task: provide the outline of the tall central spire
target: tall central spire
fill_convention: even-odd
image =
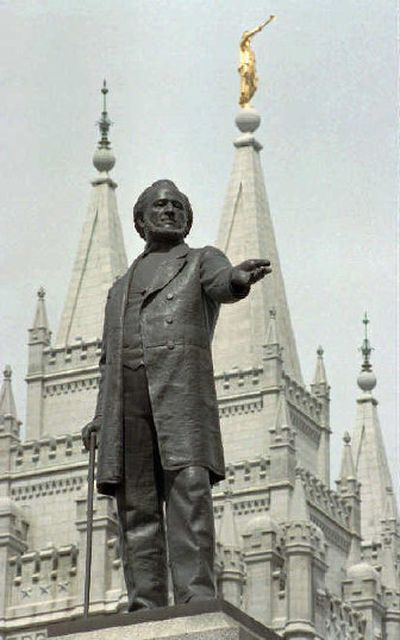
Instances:
[[[101,90],[103,100],[101,117],[98,122],[100,133],[100,139],[93,157],[93,163],[99,174],[92,182],[93,191],[82,233],[57,337],[57,345],[71,344],[77,339],[89,340],[101,337],[104,306],[108,290],[116,279],[127,269],[127,261],[115,195],[116,183],[110,178],[109,173],[115,165],[115,159],[108,136],[111,123],[108,115],[106,98],[109,91],[105,80]]]
[[[237,264],[248,258],[267,258],[271,260],[272,273],[254,287],[248,297],[238,305],[233,306],[225,305],[221,311],[214,341],[214,360],[216,373],[229,370],[235,367],[246,368],[260,364],[262,346],[265,342],[270,309],[275,309],[277,333],[280,345],[283,349],[282,355],[285,371],[298,382],[302,382],[300,366],[285,291],[260,159],[261,144],[256,140],[254,134],[260,123],[260,115],[250,106],[241,109],[236,119],[236,124],[242,134],[233,142],[236,149],[234,163],[223,209],[218,235],[217,246],[226,253],[233,264]]]

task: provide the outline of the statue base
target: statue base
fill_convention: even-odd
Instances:
[[[121,614],[97,615],[53,624],[48,627],[47,634],[49,638],[61,638],[65,640],[250,640],[282,640],[277,634],[224,600],[207,600],[181,605],[131,613]]]

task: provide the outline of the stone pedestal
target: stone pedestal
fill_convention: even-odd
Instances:
[[[95,615],[85,619],[81,618],[51,625],[48,628],[48,637],[66,640],[225,640],[281,640],[280,636],[224,600],[209,600],[185,605],[161,608],[149,611],[126,614]]]

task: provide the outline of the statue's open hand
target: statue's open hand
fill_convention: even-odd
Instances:
[[[96,435],[96,447],[97,449],[98,436],[100,428],[96,423],[91,422],[86,425],[82,428],[81,434],[82,440],[86,450],[89,451],[90,449],[90,444],[91,434],[94,432]]]
[[[232,273],[232,284],[239,286],[251,285],[260,280],[272,271],[270,260],[262,259],[249,259],[234,267]]]

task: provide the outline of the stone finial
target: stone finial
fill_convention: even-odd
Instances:
[[[100,120],[98,122],[99,130],[100,128],[101,138],[98,144],[98,148],[110,148],[110,142],[108,138],[108,134],[110,127],[112,123],[108,117],[106,98],[109,91],[107,87],[106,81],[104,78],[103,85],[101,91],[103,95],[103,109]]]
[[[369,371],[372,369],[369,358],[373,348],[370,345],[368,338],[368,328],[369,320],[366,311],[363,319],[364,329],[364,338],[363,343],[360,349],[364,359],[362,366],[362,370]]]
[[[358,565],[361,561],[361,553],[360,542],[359,538],[353,535],[351,539],[351,543],[349,552],[346,563],[346,568],[349,569],[354,566]]]
[[[395,593],[399,591],[400,584],[399,583],[399,578],[396,569],[395,557],[394,555],[392,546],[388,540],[384,540],[382,547],[382,565],[381,576],[383,585],[389,590]]]
[[[276,315],[277,313],[275,308],[271,308],[269,311],[269,322],[267,330],[266,341],[266,345],[272,345],[279,344],[278,334],[277,330]]]
[[[306,496],[301,475],[301,471],[298,469],[296,469],[296,476],[294,488],[291,498],[290,504],[289,517],[291,521],[304,521],[308,522],[310,520],[309,513]]]
[[[285,428],[291,428],[291,421],[288,407],[285,395],[283,388],[280,392],[278,400],[275,421],[274,426],[274,430],[278,433]]]
[[[5,365],[4,372],[3,370],[4,379],[8,379],[11,380],[12,376],[12,369],[10,365]]]
[[[115,166],[115,157],[111,149],[111,145],[108,136],[109,130],[112,123],[108,116],[106,98],[109,91],[107,87],[106,80],[104,80],[101,92],[103,95],[103,108],[100,119],[97,123],[100,131],[100,139],[96,150],[93,157],[93,163],[96,169],[101,173],[110,171]]]
[[[386,486],[386,495],[384,508],[382,521],[387,525],[391,522],[397,522],[397,517],[396,499],[394,495],[393,488],[390,486]]]
[[[345,482],[350,479],[356,479],[356,473],[352,454],[351,445],[351,439],[350,435],[348,431],[346,431],[343,436],[343,442],[344,444],[342,452],[341,469],[339,478],[341,482]]]
[[[254,133],[259,126],[261,121],[261,118],[258,112],[252,107],[248,107],[240,109],[240,110],[235,119],[235,122],[239,130],[243,133],[247,133],[249,134]]]
[[[370,360],[370,356],[373,349],[370,344],[368,336],[368,328],[369,320],[366,311],[363,319],[364,329],[364,340],[359,350],[361,351],[363,358],[360,375],[358,377],[357,382],[359,387],[366,392],[370,392],[376,385],[376,376],[372,370],[372,366]]]
[[[43,329],[48,330],[48,322],[46,309],[45,302],[45,289],[41,286],[37,292],[37,303],[35,315],[32,329]]]
[[[317,359],[314,377],[313,381],[313,385],[327,385],[327,379],[325,367],[323,358],[324,350],[320,345],[316,351],[317,355]]]
[[[13,394],[11,381],[12,377],[12,370],[10,365],[6,365],[3,372],[4,377],[2,386],[0,390],[0,417],[9,417],[17,419],[16,407]]]
[[[233,507],[232,496],[233,495],[231,490],[227,490],[225,493],[224,508],[223,514],[221,520],[219,531],[218,539],[221,545],[222,545],[226,548],[240,549],[240,541],[236,525]]]

